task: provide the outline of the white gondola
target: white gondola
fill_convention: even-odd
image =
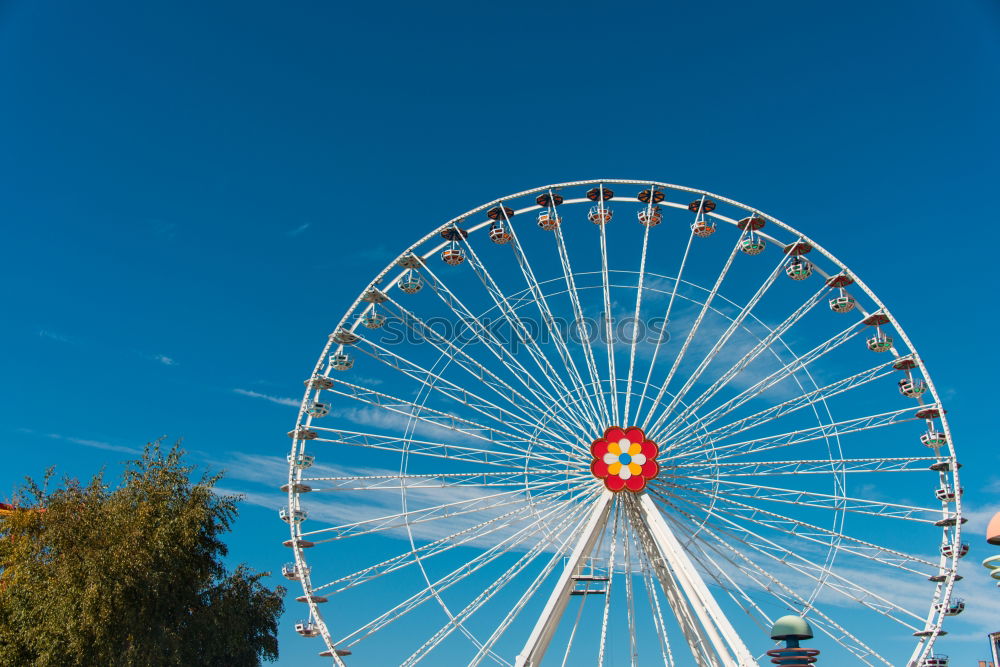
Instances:
[[[612,210],[604,206],[598,205],[592,207],[588,213],[588,218],[593,224],[602,225],[610,222],[613,217],[613,213]]]
[[[703,219],[699,219],[692,224],[691,228],[694,235],[701,238],[706,238],[714,234],[716,230],[715,224]]]
[[[465,252],[460,248],[454,246],[445,249],[441,254],[441,258],[447,265],[456,266],[465,261]]]
[[[760,237],[747,237],[741,241],[740,246],[741,252],[747,255],[754,256],[761,254],[766,248],[765,242]]]
[[[372,329],[377,329],[383,327],[386,321],[386,316],[381,313],[371,311],[365,315],[362,320],[362,324],[367,328]]]
[[[941,546],[941,554],[948,558],[964,558],[968,553],[970,549],[969,544],[964,543],[957,545],[957,546],[951,543],[947,543]]]
[[[298,524],[306,520],[307,516],[306,510],[296,509],[289,510],[286,506],[279,509],[279,516],[283,522]]]
[[[950,487],[945,486],[935,490],[935,497],[940,501],[949,503],[953,502],[964,493],[964,488],[960,488],[956,491]]]
[[[282,576],[289,580],[296,581],[300,581],[302,577],[310,572],[310,568],[306,566],[299,567],[294,561],[289,563],[285,563],[282,567]]]
[[[320,630],[318,624],[311,620],[300,620],[295,625],[295,629],[298,634],[304,637],[311,638],[316,637],[320,635]]]
[[[307,410],[309,415],[315,418],[321,418],[326,416],[330,413],[330,408],[329,404],[316,401],[311,401]]]
[[[561,217],[558,215],[550,211],[541,211],[538,216],[537,224],[542,229],[548,231],[555,230],[561,223]]]
[[[650,227],[661,224],[662,220],[662,214],[661,207],[656,206],[649,207],[640,209],[638,213],[638,220],[642,225]]]
[[[494,244],[502,245],[510,243],[513,237],[502,224],[496,223],[491,225],[488,234],[489,238]]]
[[[932,431],[928,431],[920,435],[920,442],[929,448],[937,448],[946,446],[948,443],[947,437],[945,433]]]
[[[898,385],[899,391],[903,396],[916,399],[923,395],[927,389],[927,384],[922,380],[908,377],[899,381]]]
[[[943,611],[944,615],[949,616],[956,616],[962,613],[965,609],[966,605],[964,600],[960,599],[950,601],[948,604],[940,603],[934,606],[937,611]]]
[[[813,273],[813,266],[811,262],[795,255],[788,263],[785,268],[785,272],[792,280],[799,281],[807,279]]]
[[[351,369],[354,365],[354,361],[350,356],[345,353],[337,353],[332,355],[331,355],[329,360],[330,366],[333,370],[344,371]]]
[[[856,300],[844,291],[842,290],[839,296],[830,299],[829,304],[832,311],[843,314],[853,311],[856,306]]]
[[[423,285],[423,282],[420,276],[412,269],[406,272],[397,284],[400,290],[407,294],[414,294],[420,291]]]
[[[883,353],[891,350],[894,344],[894,341],[892,337],[877,331],[876,334],[868,338],[866,342],[867,348],[872,351],[878,353]]]
[[[305,469],[311,467],[315,460],[315,456],[308,453],[294,454],[290,454],[286,457],[290,465],[294,466],[297,469]]]

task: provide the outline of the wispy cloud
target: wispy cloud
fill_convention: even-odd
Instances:
[[[73,342],[71,338],[65,335],[45,329],[39,329],[38,334],[40,337],[63,343],[68,343]]]
[[[245,396],[253,398],[257,398],[281,405],[296,407],[300,405],[300,401],[290,398],[274,396],[258,392],[251,390],[247,390],[239,388],[235,388],[232,392]]]
[[[171,366],[177,365],[176,360],[168,356],[162,354],[158,354],[151,357],[164,365]]]
[[[305,223],[287,232],[288,236],[294,237],[298,236],[307,230],[311,225],[311,223]]]
[[[19,428],[18,431],[24,433],[61,441],[69,442],[75,444],[88,447],[132,454],[140,454],[141,450],[125,446],[112,444],[107,442],[82,438],[55,433],[41,433],[29,428]]]

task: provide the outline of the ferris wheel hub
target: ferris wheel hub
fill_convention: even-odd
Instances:
[[[626,490],[634,492],[642,491],[648,481],[658,476],[660,468],[656,460],[659,450],[658,446],[646,437],[642,429],[634,426],[626,429],[614,426],[605,430],[603,437],[594,440],[590,448],[593,458],[590,468],[596,478],[603,480],[605,487],[612,492]]]

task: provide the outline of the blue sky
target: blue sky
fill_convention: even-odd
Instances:
[[[972,0],[952,7],[930,2],[840,3],[835,11],[808,3],[435,3],[133,3],[7,2],[0,11],[0,85],[6,94],[1,109],[0,193],[4,232],[5,400],[0,403],[0,424],[6,443],[0,495],[51,465],[80,477],[116,465],[149,438],[180,438],[200,463],[244,472],[225,486],[258,494],[247,456],[284,456],[296,409],[279,400],[296,396],[329,331],[357,293],[395,254],[436,224],[494,197],[542,184],[584,178],[650,178],[719,192],[793,223],[855,269],[892,309],[926,360],[947,403],[973,520],[965,579],[989,585],[975,562],[988,555],[979,518],[1000,505],[994,408],[995,271],[989,251],[1000,242],[992,201],[1000,175],[995,115],[1000,99],[1000,7]],[[275,570],[286,556],[279,543],[288,532],[271,510],[248,503],[232,538],[232,559]],[[314,654],[314,646],[288,630],[298,611],[292,601],[282,634],[282,665]],[[985,657],[985,639],[940,642],[958,664]]]

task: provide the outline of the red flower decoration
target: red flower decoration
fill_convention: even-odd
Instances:
[[[618,427],[611,427],[606,430],[603,437],[594,441],[591,446],[591,452],[594,458],[591,464],[591,470],[595,477],[602,479],[609,490],[616,492],[626,489],[635,492],[641,491],[645,487],[648,480],[656,477],[659,472],[659,466],[655,459],[658,453],[658,446],[646,437],[641,428],[633,427],[624,430]]]

